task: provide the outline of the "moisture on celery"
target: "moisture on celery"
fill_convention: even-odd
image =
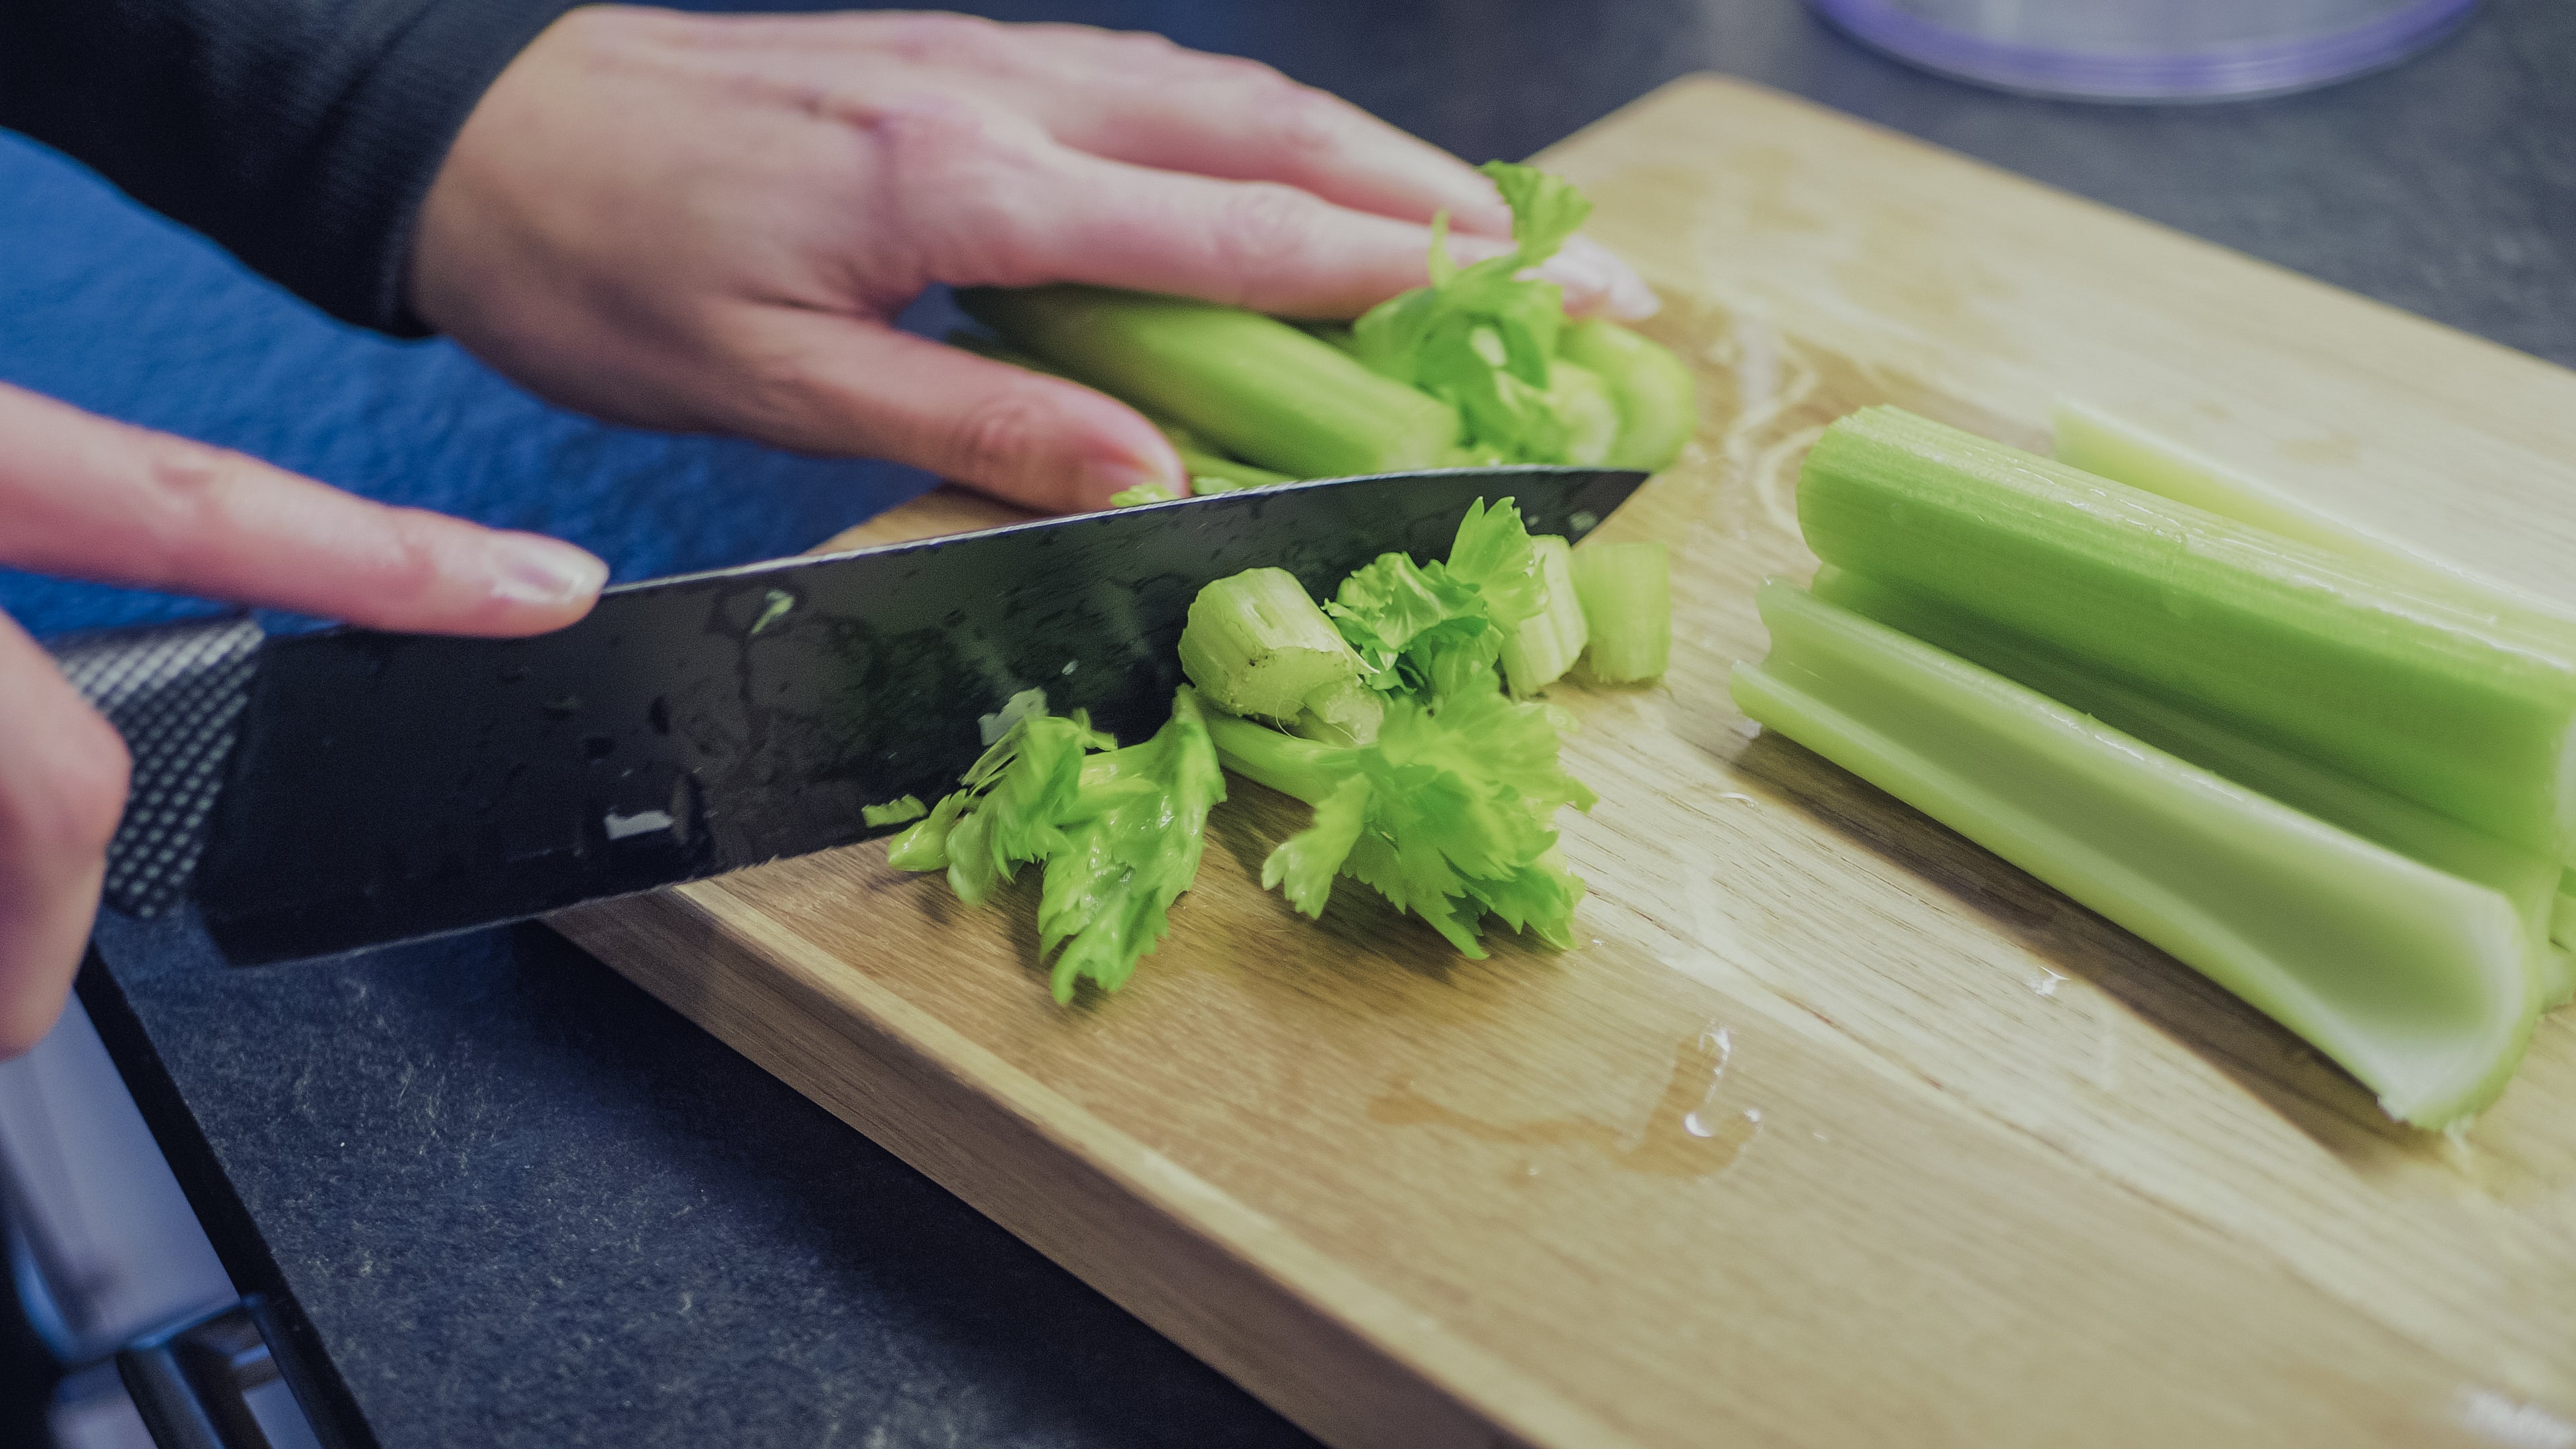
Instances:
[[[2576,857],[2576,626],[2539,616],[2501,614],[2389,579],[2350,560],[1882,406],[1835,423],[1810,453],[1799,487],[1800,522],[1811,548],[1829,563],[2011,629],[2098,672],[2315,763],[2339,770],[2502,839],[2562,860]]]
[[[2541,1004],[2525,921],[2501,892],[2442,872],[2243,787],[1944,651],[1777,582],[1758,596],[1774,645],[1766,661],[1737,667],[1733,695],[1748,715],[1849,769],[2190,964],[2317,1046],[2377,1093],[2388,1112],[2420,1127],[2445,1128],[2475,1112],[2499,1092],[2523,1051]]]

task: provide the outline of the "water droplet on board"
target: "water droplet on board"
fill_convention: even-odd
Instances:
[[[2042,977],[2031,979],[2025,983],[2034,994],[2044,998],[2056,998],[2060,986],[2071,978],[2044,966]]]

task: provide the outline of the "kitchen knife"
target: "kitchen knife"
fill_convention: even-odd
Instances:
[[[192,895],[216,945],[239,965],[295,959],[498,923],[865,839],[862,806],[952,789],[1014,697],[1032,690],[1131,742],[1161,725],[1181,676],[1175,648],[1190,601],[1206,583],[1253,566],[1283,566],[1319,595],[1384,551],[1440,558],[1474,500],[1515,497],[1531,531],[1580,538],[1644,481],[1637,472],[1539,468],[1428,471],[1234,492],[845,553],[771,562],[614,588],[577,624],[533,639],[462,639],[345,629],[269,637],[244,617],[90,636],[55,646],[63,671],[124,733],[135,760],[134,790],[110,852],[107,903],[143,915]]]

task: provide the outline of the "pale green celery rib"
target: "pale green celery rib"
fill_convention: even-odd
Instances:
[[[2576,995],[2576,980],[2562,954],[2549,948],[2563,868],[2548,857],[2496,839],[2371,785],[2319,767],[2113,680],[1982,619],[1828,565],[1811,584],[1814,598],[1877,622],[2013,681],[2186,761],[2433,868],[2496,891],[2513,904],[2530,944],[2530,962],[2544,1006],[2562,1005]]]
[[[1589,542],[1572,554],[1571,573],[1590,637],[1584,666],[1590,677],[1604,683],[1631,683],[1658,677],[1668,668],[1672,631],[1668,548],[1660,540],[1624,543]]]
[[[2507,840],[2567,861],[2576,858],[2576,623],[2480,606],[2458,591],[2425,591],[2365,564],[1883,406],[1841,419],[1810,452],[1798,486],[1801,529],[1819,558],[2014,628],[2106,674]]]
[[[1606,466],[1658,471],[1675,461],[1697,425],[1695,380],[1688,366],[1668,349],[1616,323],[1598,318],[1569,323],[1560,334],[1556,355],[1599,376],[1617,400],[1620,418],[1619,438],[1603,460]]]
[[[1544,535],[1532,539],[1545,598],[1540,613],[1522,622],[1502,644],[1499,656],[1513,694],[1527,696],[1565,676],[1589,643],[1588,627],[1572,574],[1570,545],[1563,537]]]
[[[1736,667],[1733,696],[1747,714],[1877,785],[2194,967],[2312,1043],[2370,1088],[2392,1116],[2427,1129],[2452,1127],[2494,1099],[2521,1056],[2539,1009],[2523,920],[2500,892],[2443,873],[2220,777],[1925,643],[1775,581],[1757,596],[1774,645],[1768,660]]]
[[[1176,298],[1075,286],[960,292],[959,302],[970,315],[1074,378],[1139,407],[1168,415],[1236,457],[1290,476],[1316,478],[1411,470],[1446,463],[1463,433],[1455,408],[1403,383],[1380,376],[1334,346],[1282,321],[1243,310]]]
[[[2100,408],[2062,398],[2052,408],[2053,458],[2069,466],[2360,561],[2433,591],[2454,590],[2489,596],[2497,608],[2529,611],[2563,619],[2576,617],[2576,604],[2543,596],[2366,532],[2320,506]]]

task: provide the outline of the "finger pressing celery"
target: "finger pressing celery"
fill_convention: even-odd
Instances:
[[[2526,922],[2499,891],[2447,874],[2234,783],[1942,650],[1776,582],[1758,596],[1774,645],[1764,663],[1737,667],[1733,694],[1747,713],[1920,809],[2200,970],[2319,1047],[2373,1090],[2391,1115],[2426,1128],[2448,1127],[2493,1100],[2522,1054],[2540,1005]]]
[[[1663,543],[1650,541],[1619,544],[1591,544],[1571,554],[1571,582],[1588,628],[1589,643],[1583,668],[1593,680],[1612,684],[1634,683],[1660,677],[1668,666],[1672,629],[1668,550]]]
[[[2563,861],[2576,859],[2576,626],[2540,616],[2504,613],[2385,577],[2362,564],[1888,408],[1871,408],[1834,424],[1811,452],[1799,485],[1800,521],[1810,546],[1824,561],[2013,630],[2110,678],[2296,756],[2350,775],[2503,840]]]
[[[1263,486],[1280,480],[1511,463],[1659,468],[1674,460],[1696,421],[1690,373],[1663,347],[1606,321],[1570,322],[1558,286],[1520,275],[1556,254],[1590,209],[1571,185],[1526,167],[1495,163],[1486,167],[1514,213],[1514,251],[1461,268],[1448,251],[1445,218],[1435,221],[1427,269],[1432,282],[1381,304],[1348,328],[1293,324],[1247,312],[1176,298],[1071,286],[960,292],[960,305],[1003,340],[965,339],[960,345],[1069,377],[1135,405],[1170,435],[1198,492]]]

